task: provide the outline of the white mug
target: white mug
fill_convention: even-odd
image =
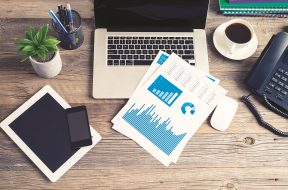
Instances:
[[[256,36],[255,32],[252,26],[248,21],[241,19],[233,19],[225,23],[224,24],[224,32],[223,36],[227,47],[230,54],[236,53],[238,51],[246,47],[255,41],[256,40],[252,40],[257,37]],[[250,40],[244,43],[238,43],[229,39],[226,33],[226,29],[233,24],[240,24],[246,26],[249,30],[251,34]]]

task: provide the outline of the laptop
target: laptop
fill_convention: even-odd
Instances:
[[[93,97],[97,99],[108,99],[129,98],[146,72],[159,50],[162,50],[170,54],[174,52],[185,60],[190,64],[197,67],[205,72],[209,72],[208,58],[205,26],[208,9],[209,0],[126,0],[94,0],[95,19],[94,54],[93,79]]]

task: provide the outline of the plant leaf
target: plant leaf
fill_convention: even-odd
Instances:
[[[46,46],[46,47],[48,51],[48,52],[52,53],[58,51],[58,50],[57,46]]]
[[[43,42],[46,38],[48,31],[48,25],[41,27],[37,33],[36,36],[36,38],[39,43],[39,44],[43,43]]]
[[[32,53],[34,52],[32,51],[35,51],[34,47],[30,45],[29,45],[25,46],[25,47],[21,49],[21,53],[29,55],[27,54]]]
[[[26,38],[23,38],[19,40],[16,42],[16,45],[21,46],[31,45],[32,43],[32,41]]]
[[[47,53],[46,54],[45,50],[39,49],[36,53],[39,58],[43,61],[45,60]]]
[[[30,40],[33,41],[35,34],[35,28],[30,27],[26,32],[25,37]]]
[[[44,44],[46,45],[44,46],[56,46],[61,42],[59,41],[55,38],[51,38],[46,40],[45,40]]]

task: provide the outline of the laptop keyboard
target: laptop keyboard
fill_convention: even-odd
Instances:
[[[192,37],[152,37],[118,36],[108,36],[107,41],[108,46],[107,59],[107,64],[110,66],[121,66],[132,65],[137,66],[146,65],[150,65],[160,50],[162,50],[170,54],[173,52],[192,65],[195,65],[194,50],[194,45]]]

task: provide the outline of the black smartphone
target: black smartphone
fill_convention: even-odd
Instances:
[[[70,136],[71,145],[73,149],[79,148],[84,146],[88,146],[92,144],[92,140],[88,118],[87,110],[85,106],[78,106],[80,107],[75,107],[66,109],[66,114],[68,125]]]

